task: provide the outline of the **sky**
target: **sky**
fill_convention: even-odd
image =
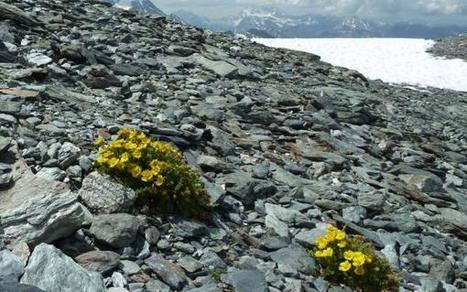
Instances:
[[[237,15],[240,11],[250,8],[258,8],[263,6],[274,7],[291,14],[319,14],[345,16],[357,16],[369,18],[407,21],[438,24],[436,23],[467,25],[467,0],[153,0],[155,4],[166,12],[171,13],[178,10],[184,10],[200,15],[215,18]]]

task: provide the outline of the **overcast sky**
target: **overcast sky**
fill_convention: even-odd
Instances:
[[[213,17],[220,17],[234,15],[243,9],[259,7],[266,5],[276,7],[286,12],[296,14],[316,14],[343,15],[347,16],[354,15],[363,17],[378,18],[382,18],[396,20],[411,20],[415,22],[431,23],[436,23],[441,22],[446,23],[467,25],[467,0],[153,0],[159,7],[169,13],[179,10],[186,10],[201,15]]]

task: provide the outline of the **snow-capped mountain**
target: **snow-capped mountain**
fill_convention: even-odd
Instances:
[[[231,31],[237,33],[263,37],[292,38],[329,37],[404,37],[435,38],[458,34],[467,31],[467,27],[447,26],[432,26],[408,23],[391,23],[366,19],[355,17],[346,17],[315,15],[304,15],[298,16],[292,15],[288,15],[276,9],[253,9],[244,11],[237,16],[233,17],[214,19],[199,16],[189,12],[181,11],[174,13],[176,15],[186,23],[197,26],[207,28],[214,31]]]
[[[116,7],[128,10],[133,10],[157,15],[165,16],[166,14],[155,5],[152,0],[106,0],[104,1],[112,3],[115,7]]]

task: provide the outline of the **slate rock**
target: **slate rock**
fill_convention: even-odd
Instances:
[[[123,213],[118,213],[114,214],[108,214],[95,216],[92,221],[90,232],[98,241],[109,245],[115,248],[122,248],[131,245],[136,239],[136,235],[142,226],[142,222],[135,216]]]
[[[90,220],[90,214],[88,210],[78,202],[76,195],[72,193],[66,185],[62,183],[43,179],[32,174],[27,166],[20,159],[15,166],[14,177],[15,183],[13,187],[6,190],[0,191],[0,229],[2,229],[4,238],[12,242],[17,242],[22,241],[33,245],[42,242],[51,242],[57,239],[70,235],[82,226],[83,223]]]
[[[0,253],[0,282],[18,282],[20,277],[24,271],[24,267],[22,262],[20,258],[19,258],[14,254],[8,250],[2,250]]]
[[[25,273],[21,279],[21,283],[36,286],[48,292],[78,291],[89,292],[105,292],[106,290],[102,278],[98,273],[90,272],[86,270],[64,254],[59,250],[51,245],[45,244],[39,244],[34,250],[25,269]]]
[[[0,281],[0,291],[5,292],[47,292],[35,286],[34,286],[23,284],[16,282],[6,282]]]
[[[221,276],[224,281],[232,285],[236,292],[265,292],[269,291],[268,288],[264,273],[258,270],[243,270],[233,269],[226,274]]]
[[[132,189],[124,186],[111,179],[111,177],[97,172],[91,172],[84,180],[81,188],[78,193],[78,195],[84,204],[88,207],[90,211],[96,214],[105,214],[125,212],[129,211],[132,207],[136,199],[136,194]]]
[[[89,251],[91,252],[84,253],[76,257],[75,256],[75,261],[83,267],[88,270],[97,272],[101,274],[105,274],[115,269],[119,266],[120,262],[120,255],[114,252],[110,251]]]
[[[184,287],[187,283],[187,278],[182,268],[170,262],[165,259],[160,255],[153,253],[150,257],[144,260],[144,262],[151,270],[155,272],[162,281],[168,285],[173,289],[180,289]]]

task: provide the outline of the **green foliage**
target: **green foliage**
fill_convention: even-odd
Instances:
[[[117,139],[106,143],[103,138],[98,138],[95,143],[99,147],[99,155],[95,163],[98,170],[113,176],[124,184],[134,189],[138,195],[138,203],[143,207],[147,207],[151,213],[160,214],[179,214],[192,217],[203,218],[209,201],[209,197],[196,172],[188,166],[181,153],[168,143],[152,140],[143,133],[136,130],[122,129],[119,133]]]
[[[334,226],[330,226],[326,234],[320,237],[316,242],[316,248],[309,254],[315,258],[321,267],[321,273],[324,278],[332,282],[340,284],[344,284],[357,290],[366,292],[383,291],[398,291],[399,284],[399,280],[397,276],[386,259],[377,255],[372,245],[366,242],[362,236],[349,236],[342,230],[338,229]]]
[[[208,270],[209,275],[216,281],[219,282],[221,281],[221,277],[223,273],[224,274],[228,271],[224,268],[213,268]]]

